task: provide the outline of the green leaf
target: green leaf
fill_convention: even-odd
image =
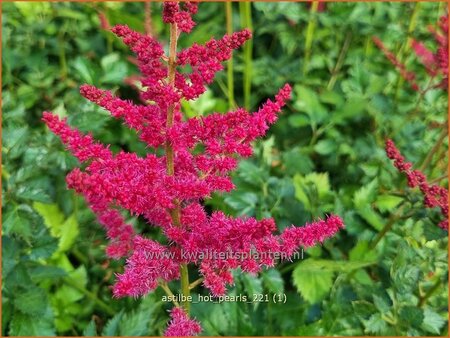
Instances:
[[[324,298],[329,292],[332,286],[334,273],[331,271],[317,269],[313,270],[304,267],[299,263],[293,272],[293,280],[294,284],[304,299],[311,303],[316,303]]]
[[[369,224],[379,231],[383,228],[384,224],[381,216],[372,209],[371,205],[374,201],[376,197],[376,193],[378,192],[378,181],[376,177],[368,184],[360,188],[354,195],[354,204],[357,211],[360,216]]]
[[[128,73],[128,68],[126,63],[120,59],[120,55],[116,53],[112,53],[105,56],[101,60],[101,66],[103,71],[103,75],[101,77],[100,81],[103,83],[120,84],[127,75]]]
[[[96,325],[94,320],[93,318],[85,328],[83,331],[83,336],[95,337],[97,336]]]
[[[365,332],[367,333],[378,334],[382,333],[385,328],[387,324],[383,319],[382,320],[381,314],[377,313],[371,316],[368,320],[364,320],[363,322],[365,327]]]
[[[79,233],[79,229],[77,220],[75,216],[76,215],[71,215],[64,223],[61,227],[62,233],[59,243],[58,252],[65,252],[72,247],[73,244]]]
[[[37,320],[36,317],[25,314],[19,312],[15,312],[11,321],[10,325],[9,336],[54,336],[56,335],[51,318],[47,318],[50,316],[40,317]]]
[[[399,314],[399,318],[405,323],[409,326],[414,326],[419,328],[422,323],[424,318],[424,314],[422,310],[419,308],[415,306],[405,306],[400,309]]]
[[[310,119],[307,115],[298,113],[299,114],[290,115],[288,118],[289,124],[293,127],[301,127],[310,125]]]
[[[349,255],[349,260],[354,261],[362,261],[360,260],[369,261],[373,261],[377,259],[377,253],[373,250],[369,248],[369,243],[370,242],[361,240],[350,250]]]
[[[225,197],[225,203],[226,203],[238,212],[238,215],[253,215],[258,201],[258,195],[252,192],[233,191],[229,196]]]
[[[243,283],[245,287],[247,294],[251,297],[256,294],[262,294],[263,290],[262,284],[262,280],[256,276],[253,276],[249,274],[243,274],[242,277]]]
[[[51,237],[46,228],[37,233],[32,244],[32,248],[29,257],[34,260],[47,258],[51,257],[57,248],[57,244],[55,238]]]
[[[367,301],[363,300],[356,300],[352,302],[352,306],[354,310],[356,315],[361,319],[366,319],[376,312],[376,309],[373,304]]]
[[[74,67],[76,72],[78,72],[80,79],[84,82],[90,84],[94,84],[94,80],[95,76],[92,70],[93,68],[91,64],[90,65],[86,58],[81,57],[77,57],[73,64]]]
[[[58,267],[52,266],[46,266],[43,265],[34,267],[28,269],[30,276],[31,277],[33,281],[37,282],[41,281],[45,279],[54,279],[63,277],[67,275],[67,273],[62,269]]]
[[[401,197],[387,194],[383,194],[378,196],[375,202],[376,207],[382,212],[388,212],[394,210],[403,200],[403,198]]]
[[[103,336],[118,336],[119,332],[119,326],[124,313],[122,309],[121,311],[108,321],[103,330],[102,335]]]
[[[149,330],[148,326],[150,319],[149,314],[145,311],[140,310],[125,314],[121,321],[119,328],[120,336],[147,336]]]
[[[35,202],[33,205],[34,209],[43,217],[45,224],[50,230],[52,235],[59,238],[58,253],[66,252],[72,246],[76,239],[79,233],[79,228],[77,220],[74,214],[72,215],[64,221],[64,215],[59,208],[57,204],[47,204]]]
[[[40,316],[44,314],[46,309],[45,305],[47,302],[47,298],[45,293],[43,289],[36,287],[34,287],[24,292],[21,292],[17,294],[14,300],[14,304],[22,313],[35,316]]]
[[[294,87],[294,91],[296,94],[296,100],[293,106],[300,111],[307,113],[313,125],[317,125],[325,120],[327,116],[327,109],[320,102],[317,93],[309,88],[301,85],[297,85]]]
[[[423,322],[421,326],[425,331],[435,334],[440,334],[441,332],[440,333],[441,328],[445,325],[446,321],[445,319],[433,310],[427,307],[428,308],[425,308],[423,313],[424,317],[423,318]]]
[[[284,292],[284,281],[282,277],[280,272],[276,269],[269,269],[271,270],[264,271],[262,274],[263,284],[266,289],[275,294]]]
[[[320,95],[320,99],[322,102],[337,106],[339,106],[343,104],[344,102],[343,96],[333,91],[325,90]]]
[[[307,301],[314,303],[324,298],[329,291],[332,285],[332,280],[335,272],[346,273],[375,264],[375,261],[336,261],[309,258],[297,264],[293,273],[294,283],[298,290]]]
[[[57,204],[47,204],[39,202],[34,202],[33,207],[41,216],[44,220],[45,225],[50,229],[51,235],[55,237],[59,237],[61,232],[61,226],[64,221],[64,215]]]
[[[375,294],[371,297],[373,297],[374,304],[380,313],[384,314],[388,312],[389,312],[390,309],[392,305],[387,297],[382,295],[377,295]]]
[[[330,186],[329,182],[328,173],[314,173],[309,174],[305,176],[298,174],[293,177],[293,182],[295,190],[295,196],[298,200],[302,202],[307,210],[311,211],[313,206],[318,203],[326,197],[330,192]]]
[[[371,203],[375,200],[376,196],[376,194],[378,191],[378,182],[377,178],[375,178],[368,184],[362,187],[354,193],[354,203],[356,208],[361,209],[365,206]]]
[[[337,145],[335,141],[334,140],[326,139],[318,142],[314,147],[315,152],[316,152],[321,155],[327,155],[332,153],[336,151],[337,149]]]

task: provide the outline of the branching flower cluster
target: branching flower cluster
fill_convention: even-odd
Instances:
[[[424,44],[416,40],[412,39],[412,48],[419,59],[432,79],[441,74],[442,79],[438,84],[434,84],[434,87],[438,87],[447,90],[448,86],[448,60],[449,56],[448,51],[448,13],[440,18],[438,26],[440,31],[430,26],[429,30],[433,35],[437,45],[437,50],[433,52],[427,48]],[[382,51],[387,58],[397,69],[402,77],[410,84],[412,89],[419,91],[422,90],[416,80],[416,74],[413,72],[408,70],[406,66],[394,53],[390,51],[378,37],[373,37],[372,39],[377,47]],[[433,87],[426,87],[425,91]]]
[[[113,258],[127,257],[125,271],[118,275],[113,291],[115,297],[145,295],[160,285],[167,287],[167,282],[180,279],[183,294],[189,294],[188,264],[198,266],[204,284],[214,296],[224,295],[227,286],[233,283],[232,269],[240,268],[243,272],[256,273],[265,267],[274,266],[275,260],[268,255],[224,256],[217,259],[200,258],[199,253],[212,251],[230,253],[282,253],[290,257],[300,247],[313,246],[336,234],[343,226],[342,219],[333,215],[303,227],[290,227],[280,234],[275,234],[277,228],[273,219],[232,218],[219,211],[208,214],[201,203],[215,192],[228,192],[235,188],[228,173],[237,167],[238,157],[252,156],[252,141],[264,135],[290,97],[291,88],[286,84],[272,100],[268,100],[253,114],[241,108],[225,114],[214,113],[204,117],[182,118],[181,100],[194,100],[204,93],[218,71],[223,69],[222,62],[230,59],[233,50],[238,48],[252,36],[248,29],[217,39],[212,39],[203,45],[196,44],[177,53],[177,40],[181,32],[190,32],[194,25],[192,16],[197,10],[197,3],[165,2],[162,19],[170,25],[170,44],[167,56],[161,43],[150,36],[141,34],[123,25],[117,25],[111,29],[135,54],[141,74],[140,80],[142,84],[141,99],[145,104],[140,105],[117,97],[111,92],[88,85],[81,86],[80,91],[84,97],[107,110],[116,118],[120,118],[128,127],[136,130],[141,141],[153,150],[144,157],[124,151],[114,153],[106,146],[94,140],[91,135],[84,135],[50,112],[44,112],[43,120],[82,164],[84,169],[76,168],[67,175],[68,187],[83,195],[107,233],[110,242],[106,253]],[[189,304],[183,304],[183,308],[177,306],[171,313],[171,319],[166,335],[192,335],[201,332],[198,323],[189,318]],[[137,234],[131,225],[126,223],[119,209],[128,210],[131,214],[141,216],[152,226],[161,227],[167,239],[166,245]],[[182,253],[194,253],[187,257]]]
[[[394,165],[398,170],[400,172],[406,175],[409,187],[413,188],[418,187],[424,196],[424,205],[428,208],[439,208],[444,218],[438,225],[444,230],[448,231],[448,190],[443,187],[433,184],[428,183],[425,175],[419,170],[412,170],[412,163],[406,161],[397,148],[392,140],[388,139],[385,144],[385,148],[388,158],[394,161]]]

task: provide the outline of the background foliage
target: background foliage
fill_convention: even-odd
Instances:
[[[421,40],[433,49],[433,40],[426,26],[435,24],[445,10],[445,3],[328,3],[325,8],[314,13],[306,3],[269,3],[233,4],[233,30],[252,25],[254,33],[253,46],[234,53],[234,100],[253,109],[286,82],[294,84],[294,97],[266,139],[257,143],[254,158],[242,162],[234,177],[238,189],[230,194],[214,196],[207,204],[233,214],[275,218],[281,228],[293,224],[299,225],[332,212],[343,216],[347,229],[322,246],[306,251],[303,260],[286,262],[255,277],[236,274],[236,284],[229,295],[286,294],[287,303],[259,302],[251,304],[239,302],[205,303],[193,305],[193,314],[201,321],[206,335],[448,335],[448,287],[447,234],[437,227],[438,211],[424,210],[419,192],[406,187],[405,179],[394,170],[382,149],[385,137],[393,137],[408,160],[421,165],[447,123],[447,93],[437,88],[422,96],[410,89],[370,39],[376,35],[416,73],[420,84],[427,85],[428,74],[408,48],[409,38]],[[162,302],[160,289],[143,299],[112,299],[110,288],[116,274],[124,264],[106,259],[104,233],[81,198],[65,188],[64,174],[77,163],[40,121],[42,111],[51,110],[69,118],[71,124],[118,148],[146,153],[134,134],[78,94],[78,85],[88,83],[119,92],[123,96],[136,100],[136,92],[122,80],[136,73],[135,66],[127,59],[128,49],[100,26],[98,11],[104,12],[111,24],[125,23],[137,30],[144,31],[144,3],[20,3],[3,3],[2,146],[2,335],[161,335],[170,305]],[[192,34],[180,40],[185,46],[225,34],[226,20],[224,3],[202,3],[196,19],[199,23]],[[217,83],[198,101],[183,106],[189,116],[227,110],[230,106],[227,72],[220,73]],[[447,185],[447,139],[424,170],[429,177]],[[152,3],[152,31],[166,41],[167,33],[160,20],[161,4]],[[160,234],[137,218],[130,220],[147,235],[158,238]]]

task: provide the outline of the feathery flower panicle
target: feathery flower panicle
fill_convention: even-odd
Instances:
[[[200,324],[196,320],[190,319],[186,313],[181,307],[176,307],[171,310],[170,314],[171,318],[169,325],[164,334],[165,336],[172,337],[179,337],[194,336],[198,334],[202,331]]]
[[[437,225],[448,232],[448,190],[437,185],[428,183],[425,174],[418,170],[412,170],[412,163],[406,162],[404,157],[401,154],[391,139],[386,140],[385,148],[388,158],[394,161],[394,166],[402,173],[406,175],[409,187],[413,188],[418,187],[424,196],[424,205],[428,208],[439,208],[445,219]]]
[[[440,32],[433,27],[429,27],[430,32],[433,34],[437,47],[436,52],[433,52],[426,48],[424,44],[413,39],[413,48],[416,54],[426,68],[428,73],[433,77],[441,73],[443,78],[441,82],[438,86],[446,90],[448,86],[448,61],[449,57],[448,52],[448,13],[440,18],[438,25]]]
[[[448,12],[440,18],[438,25],[440,32],[432,27],[428,29],[433,33],[437,47],[436,52],[433,52],[426,47],[423,43],[413,39],[411,46],[417,56],[424,66],[431,78],[433,78],[440,74],[442,75],[442,81],[433,87],[439,87],[448,91],[448,61],[449,57],[448,52]],[[401,62],[392,52],[388,50],[381,40],[374,36],[372,39],[377,47],[383,52],[388,59],[399,71],[401,76],[410,84],[413,89],[417,91],[419,90],[419,86],[416,81],[416,74],[407,70],[405,64]]]
[[[383,52],[386,57],[398,70],[403,78],[410,84],[412,89],[419,92],[419,87],[416,81],[416,74],[407,70],[405,64],[398,60],[395,54],[390,51],[378,37],[373,37],[372,39],[376,46]]]
[[[67,122],[48,112],[43,113],[43,120],[83,165],[83,170],[76,168],[67,175],[67,186],[83,195],[105,230],[110,242],[106,253],[113,258],[127,257],[124,273],[118,274],[113,291],[114,297],[141,296],[152,291],[160,284],[181,278],[180,269],[188,264],[196,265],[203,278],[203,284],[216,296],[225,294],[227,285],[234,283],[231,270],[239,268],[244,272],[255,273],[274,265],[279,257],[288,259],[300,248],[313,246],[336,234],[343,226],[342,220],[334,215],[302,227],[293,226],[276,235],[277,228],[273,219],[258,220],[250,217],[232,218],[219,211],[208,214],[201,203],[216,191],[228,191],[235,189],[229,173],[237,167],[238,158],[251,156],[253,141],[267,132],[290,97],[292,88],[287,84],[272,99],[268,99],[256,112],[251,113],[242,108],[225,114],[214,113],[207,116],[185,119],[181,111],[181,99],[194,100],[202,94],[234,50],[252,36],[248,29],[217,39],[212,39],[203,45],[195,44],[189,48],[177,52],[173,47],[167,57],[160,42],[150,36],[141,34],[124,25],[116,25],[111,30],[134,52],[140,73],[139,80],[142,85],[141,104],[121,99],[110,92],[85,84],[80,87],[81,95],[109,112],[114,117],[123,120],[124,124],[137,132],[141,141],[154,151],[141,158],[135,153],[120,151],[115,153],[89,136],[68,126]],[[164,2],[163,21],[171,24],[171,33],[188,32],[195,26],[191,16],[197,12],[197,3]],[[132,215],[142,216],[150,226],[160,226],[169,243],[163,244],[136,234],[132,226],[126,223],[120,211],[125,209]],[[176,336],[199,334],[201,329],[198,323],[190,319],[182,308],[174,308],[166,334]],[[190,71],[182,71],[187,66]]]

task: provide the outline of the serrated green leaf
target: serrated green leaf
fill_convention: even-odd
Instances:
[[[424,315],[423,310],[415,306],[405,306],[400,309],[399,314],[399,318],[403,321],[401,322],[405,323],[410,326],[418,327],[422,324],[424,317]]]
[[[9,336],[55,336],[56,334],[53,326],[52,319],[47,316],[41,317],[37,320],[36,317],[25,314],[16,311],[13,315],[10,325]]]
[[[57,242],[55,238],[51,237],[46,228],[45,228],[38,233],[34,239],[30,253],[29,252],[29,257],[34,260],[47,258],[51,257],[57,248]]]
[[[374,250],[369,248],[369,243],[370,242],[361,240],[350,250],[349,255],[349,260],[354,261],[372,261],[376,260],[378,255],[377,254]]]
[[[368,320],[364,320],[363,322],[365,327],[365,332],[367,333],[378,334],[382,333],[385,328],[387,324],[383,319],[382,320],[381,314],[377,313],[371,316]]]
[[[375,264],[375,261],[341,261],[321,260],[310,258],[308,258],[297,265],[293,273],[294,283],[299,291],[305,299],[312,303],[314,303],[325,297],[332,285],[332,280],[335,272],[348,273],[348,272]]]
[[[324,199],[330,192],[330,186],[329,182],[328,173],[314,173],[316,172],[303,176],[298,174],[293,177],[293,182],[295,190],[295,195],[297,199],[303,203],[306,209],[311,211],[313,205]]]
[[[391,211],[395,209],[403,200],[403,198],[401,197],[387,194],[383,194],[383,195],[378,196],[375,202],[376,207],[382,212]]]
[[[280,272],[276,269],[271,269],[266,271],[265,270],[262,274],[263,282],[265,288],[267,289],[271,292],[275,294],[284,292],[284,281],[282,277]]]
[[[293,127],[301,127],[310,125],[311,122],[309,117],[307,115],[298,113],[299,114],[295,114],[288,117],[289,124]]]
[[[374,304],[380,313],[384,314],[388,312],[390,312],[389,311],[391,307],[393,305],[389,303],[389,301],[386,296],[374,294],[372,297],[373,297]]]
[[[47,297],[43,289],[37,287],[33,287],[33,288],[17,294],[14,300],[14,304],[17,309],[19,309],[22,313],[34,316],[40,316],[44,314],[46,310]]]
[[[94,320],[93,318],[85,328],[83,331],[83,336],[96,337],[97,335],[96,325]]]
[[[318,269],[313,271],[307,269],[303,269],[302,265],[300,264],[293,270],[293,280],[294,284],[304,299],[311,303],[316,303],[324,298],[329,292],[332,286],[334,273],[328,270],[322,270]]]
[[[354,197],[354,202],[355,206],[357,209],[361,209],[373,202],[375,200],[377,191],[378,191],[378,180],[379,179],[375,178],[370,183],[365,185],[355,192]]]
[[[425,331],[435,334],[440,334],[441,332],[440,333],[441,328],[445,325],[446,321],[445,319],[433,310],[431,308],[427,307],[428,308],[425,308],[423,313],[424,317],[423,318],[423,322],[421,326]]]
[[[119,326],[124,313],[122,309],[121,311],[108,321],[103,330],[102,335],[103,336],[118,336],[119,332]]]
[[[65,252],[69,249],[70,249],[73,244],[75,241],[79,233],[79,229],[77,220],[75,216],[76,215],[71,215],[64,223],[61,227],[62,233],[59,243],[58,252]]]
[[[147,311],[133,311],[135,312],[125,314],[122,319],[119,328],[120,336],[144,336],[148,335],[149,330],[148,325],[150,320],[150,316],[148,315]]]
[[[28,269],[30,276],[31,277],[33,281],[38,282],[42,280],[51,278],[52,279],[60,278],[66,276],[67,274],[64,270],[58,267],[52,266],[46,266],[42,265],[40,266],[32,267]]]
[[[262,294],[263,290],[262,284],[262,280],[256,276],[253,276],[249,274],[243,274],[242,277],[243,283],[245,287],[247,294],[251,297],[256,294]]]
[[[50,233],[55,237],[59,237],[61,232],[61,227],[64,221],[64,215],[57,204],[47,204],[38,202],[34,202],[33,207],[39,214],[44,220],[45,225],[50,229]]]
[[[316,152],[321,155],[327,155],[332,153],[336,151],[337,149],[337,145],[335,141],[327,139],[326,139],[318,142],[314,147],[315,152]]]
[[[360,188],[354,195],[354,204],[356,209],[358,213],[363,219],[377,230],[379,231],[383,228],[384,224],[381,216],[372,209],[371,204],[375,200],[378,189],[378,182],[377,177],[368,184]]]

